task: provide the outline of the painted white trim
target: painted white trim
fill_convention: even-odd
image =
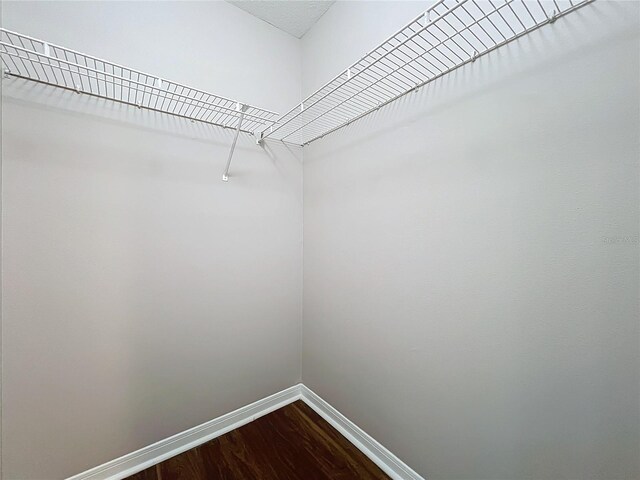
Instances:
[[[301,399],[336,429],[394,480],[425,480],[397,457],[311,390],[301,383],[246,406],[131,453],[71,477],[66,480],[120,480],[213,439],[293,402]]]
[[[302,400],[335,428],[388,475],[394,480],[426,480],[382,445],[306,386],[301,383]]]
[[[71,477],[66,480],[120,480],[213,439],[293,402],[301,398],[301,385],[298,384],[246,406],[207,422],[101,465]]]

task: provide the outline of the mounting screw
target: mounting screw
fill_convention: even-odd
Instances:
[[[5,69],[4,72],[4,78],[9,78],[11,74],[11,71],[9,69]]]

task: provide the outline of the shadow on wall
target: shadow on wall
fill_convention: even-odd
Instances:
[[[4,95],[12,100],[35,105],[43,109],[58,111],[62,110],[75,115],[86,115],[114,123],[124,123],[141,128],[152,130],[159,130],[193,139],[221,141],[231,137],[232,129],[226,129],[199,122],[194,122],[174,116],[144,109],[138,109],[122,103],[85,94],[79,94],[66,90],[45,85],[15,77],[10,76],[4,80]]]
[[[547,478],[638,478],[638,264],[637,245],[604,243],[619,234],[638,239],[638,74],[638,5],[627,2],[596,2],[460,69],[305,148],[304,343],[303,377],[305,384],[329,400],[340,411],[427,478]]]
[[[104,147],[112,150],[113,154],[107,163],[102,163],[92,160],[90,164],[72,154],[74,145],[61,142],[60,147],[71,149],[63,160],[76,167],[89,166],[93,170],[103,169],[114,172],[121,168],[126,175],[131,174],[161,176],[168,173],[174,181],[180,179],[194,183],[211,183],[218,186],[234,136],[235,130],[181,118],[87,95],[79,94],[13,77],[4,80],[3,101],[11,105],[18,105],[32,110],[35,116],[37,111],[62,112],[73,119],[87,119],[93,122],[95,137],[91,141],[102,141]],[[269,149],[257,145],[252,135],[241,131],[233,158],[230,176],[232,180],[248,187],[258,187],[254,184],[255,176],[242,163],[246,157],[269,159],[272,165],[288,183],[298,174],[292,164],[300,165],[302,160],[301,147],[274,142]],[[141,145],[145,140],[140,140],[136,162],[131,161],[131,143],[125,147],[112,143],[108,135],[99,133],[103,128],[125,126],[134,131],[168,135],[177,141],[186,139],[198,142],[201,147],[211,146],[211,154],[176,158],[167,164],[159,156],[149,157],[148,150]],[[183,162],[189,162],[192,166],[185,170]],[[76,138],[81,143],[89,143],[88,139]],[[295,193],[300,199],[302,194]]]
[[[288,386],[298,379],[296,338],[300,307],[302,184],[301,148],[270,144],[268,154],[248,135],[240,135],[228,182],[221,179],[234,132],[96,98],[13,79],[6,82],[3,100],[4,246],[5,251],[4,322],[7,327],[5,365],[5,410],[7,474],[12,478],[63,478],[117,457],[215,417]]]
[[[422,118],[440,113],[489,92],[544,70],[552,69],[595,49],[604,50],[633,33],[633,25],[603,39],[601,35],[593,35],[593,23],[630,23],[627,16],[628,10],[611,1],[603,13],[597,2],[588,6],[590,10],[588,17],[580,10],[558,20],[556,24],[547,25],[441,77],[375,111],[346,127],[331,134],[338,146],[325,151],[308,161],[319,161],[334,154],[399,128],[404,128]]]

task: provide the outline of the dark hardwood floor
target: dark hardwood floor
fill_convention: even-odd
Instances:
[[[127,480],[346,480],[371,480],[390,479],[380,469],[330,425],[302,401],[297,401],[235,430],[132,476]]]

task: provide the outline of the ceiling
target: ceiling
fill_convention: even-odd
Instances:
[[[331,6],[336,0],[305,0],[301,1],[291,0],[226,0],[230,3],[264,21],[300,39],[319,19]]]

